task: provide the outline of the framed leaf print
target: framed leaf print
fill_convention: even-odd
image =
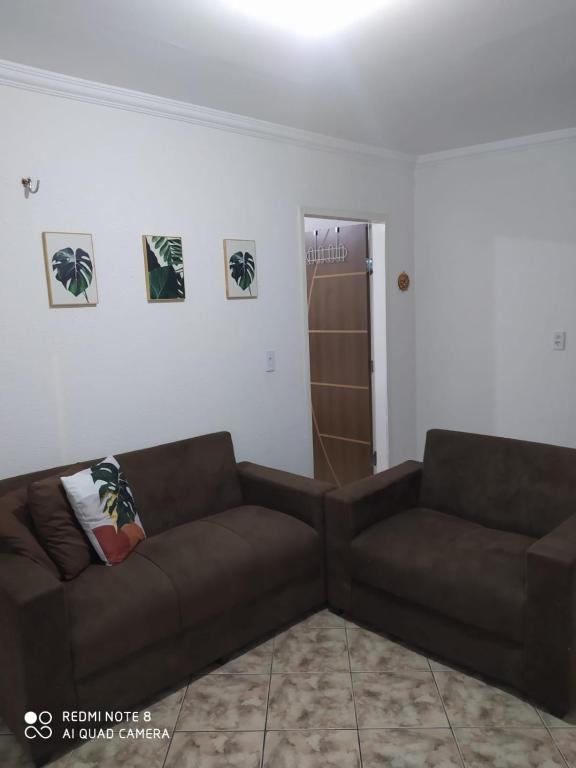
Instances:
[[[43,232],[42,237],[50,307],[97,306],[98,299],[92,235],[84,233]]]
[[[143,235],[143,242],[148,302],[181,301],[185,300],[185,292],[182,238],[177,236],[155,235]]]
[[[226,286],[226,295],[228,299],[247,298],[256,298],[258,294],[255,241],[226,239],[224,243],[224,251]]]

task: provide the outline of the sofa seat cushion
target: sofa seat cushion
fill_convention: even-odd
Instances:
[[[176,593],[170,579],[155,565],[136,551],[126,560],[112,568],[104,565],[90,565],[79,576],[65,584],[76,679],[83,679],[93,673],[117,663],[146,648],[176,635],[180,630],[179,607]]]
[[[535,542],[531,537],[487,528],[478,524],[431,509],[419,508],[397,514],[363,531],[353,542],[351,548],[351,565],[353,578],[357,581],[370,585],[464,623],[497,634],[515,642],[523,642],[523,612],[526,598],[525,585],[526,551]]]
[[[253,600],[276,587],[287,583],[320,567],[320,540],[315,530],[298,520],[282,513],[260,507],[242,506],[219,513],[199,521],[182,525],[150,538],[139,545],[137,553],[158,566],[169,578],[178,594],[182,627],[192,627]]]
[[[264,507],[252,505],[244,505],[210,517],[211,522],[232,531],[243,538],[250,546],[254,571],[259,587],[259,591],[271,590],[291,582],[301,577],[306,577],[321,572],[323,562],[323,548],[322,541],[317,531],[306,523],[288,514]]]

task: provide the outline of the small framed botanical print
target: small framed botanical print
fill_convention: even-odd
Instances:
[[[143,242],[148,302],[184,301],[185,297],[184,268],[183,261],[182,238],[178,236],[143,235]]]
[[[257,298],[258,292],[255,240],[245,240],[225,239],[224,244],[224,253],[226,288],[226,295],[228,299],[249,298]]]
[[[92,235],[84,233],[43,232],[42,237],[50,307],[97,306],[98,299]]]

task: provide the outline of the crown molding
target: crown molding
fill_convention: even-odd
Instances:
[[[421,155],[417,157],[416,162],[417,166],[442,162],[448,160],[489,153],[514,151],[542,144],[566,142],[576,139],[576,127],[566,129],[551,131],[492,142]]]
[[[141,92],[75,77],[0,59],[0,84],[59,97],[153,116],[263,139],[283,142],[305,148],[398,161],[402,163],[414,164],[416,157],[373,145],[359,143],[266,121]]]

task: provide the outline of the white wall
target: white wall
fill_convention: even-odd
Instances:
[[[421,452],[428,427],[454,428],[576,446],[576,140],[480,154],[418,165],[416,176],[416,284],[418,443]],[[552,351],[552,333],[557,330],[567,330],[567,351]]]
[[[367,211],[383,212],[387,222],[387,252],[391,271],[411,270],[413,255],[413,178],[411,168],[401,162],[324,152],[4,86],[0,88],[0,227],[2,246],[0,253],[0,477],[73,460],[136,448],[219,429],[232,431],[238,456],[301,472],[311,472],[312,462],[304,284],[300,207],[336,210],[350,216]],[[41,242],[42,230],[93,232],[100,303],[97,308],[49,309]],[[390,292],[388,306],[391,459],[395,462],[415,453],[413,299]],[[149,305],[146,300],[141,236],[167,233],[183,235],[187,300],[181,304]],[[256,301],[227,301],[224,296],[223,237],[254,238],[257,243],[260,295]],[[25,201],[19,181],[23,174],[41,178],[40,194]],[[277,350],[277,373],[264,373],[264,351]]]

